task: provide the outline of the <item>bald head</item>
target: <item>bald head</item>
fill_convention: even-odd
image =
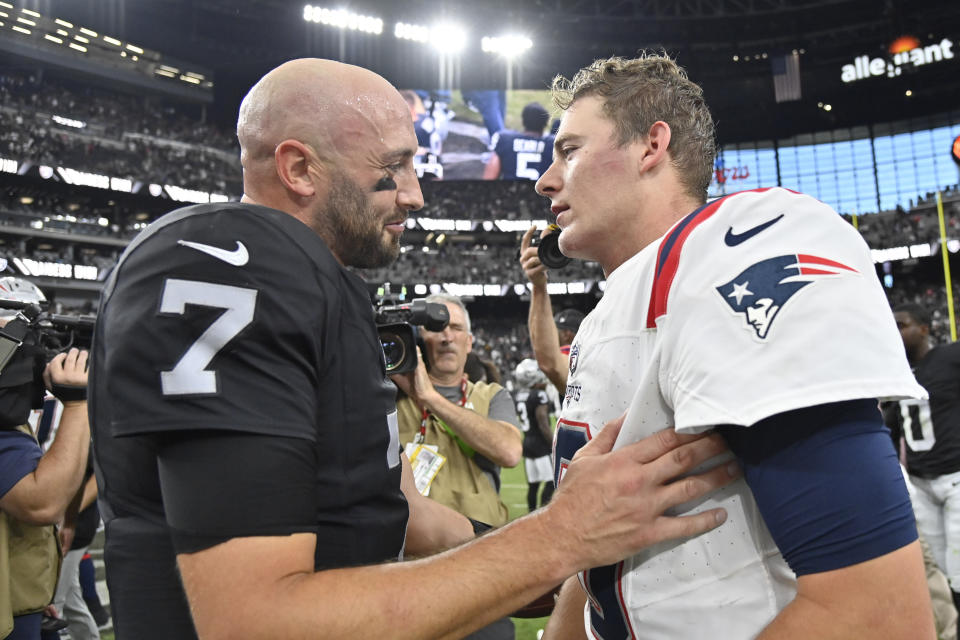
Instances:
[[[377,128],[394,119],[397,113],[409,119],[407,106],[395,88],[382,77],[366,69],[329,60],[305,58],[287,62],[267,73],[247,94],[240,106],[237,133],[241,149],[241,160],[245,173],[257,174],[265,169],[271,172],[275,148],[280,142],[292,139],[308,144],[322,160],[330,162],[343,155],[354,135],[365,127]]]

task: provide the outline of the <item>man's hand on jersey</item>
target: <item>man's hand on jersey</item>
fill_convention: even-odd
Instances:
[[[88,378],[88,351],[72,348],[67,352],[58,354],[49,362],[43,373],[44,383],[48,390],[64,403],[80,401],[84,400]]]
[[[536,246],[531,246],[531,242],[534,235],[537,230],[536,226],[531,226],[524,234],[521,240],[520,253],[519,261],[523,269],[526,276],[534,286],[546,286],[547,280],[547,269],[540,261]],[[540,239],[549,232],[549,228],[544,228],[540,233]]]
[[[428,408],[431,394],[438,394],[427,372],[422,351],[419,346],[417,349],[418,363],[414,371],[390,376],[391,380],[396,384],[398,388],[411,398],[422,408]]]
[[[742,474],[736,463],[722,464],[704,473],[676,479],[700,464],[726,451],[726,445],[718,434],[679,435],[671,428],[656,433],[642,440],[611,451],[623,421],[623,417],[611,422],[574,456],[548,508],[557,544],[570,545],[566,552],[582,559],[581,568],[605,565],[618,561],[642,549],[666,540],[692,536],[715,528],[727,518],[723,508],[681,517],[664,516],[668,509],[703,496],[734,481]]]

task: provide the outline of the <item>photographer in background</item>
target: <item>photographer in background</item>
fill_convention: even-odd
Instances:
[[[566,390],[570,346],[584,316],[582,312],[572,308],[564,309],[554,315],[547,287],[548,278],[547,267],[541,262],[534,236],[537,231],[536,226],[532,226],[522,235],[519,257],[519,262],[532,286],[528,316],[528,326],[531,345],[540,369],[553,384],[562,400]],[[549,226],[540,232],[539,241],[554,231]]]
[[[43,369],[44,351],[26,338],[0,372],[0,636],[9,640],[39,639],[42,613],[52,599],[60,565],[60,550],[54,525],[59,522],[81,484],[87,459],[90,436],[85,395],[87,376],[87,352],[75,349],[59,354]],[[64,403],[58,435],[45,455],[27,423],[30,410],[36,406],[42,383]],[[17,278],[1,278],[0,298],[35,303],[45,302],[43,295],[32,283]],[[0,319],[0,325],[23,320],[17,316]]]
[[[399,436],[414,469],[414,477],[424,479],[417,487],[422,494],[474,520],[488,525],[499,526],[506,524],[509,514],[499,495],[500,467],[512,467],[519,463],[522,453],[522,436],[513,402],[508,391],[496,383],[470,382],[465,372],[466,363],[473,344],[469,314],[460,298],[446,294],[434,294],[426,298],[427,302],[445,304],[449,312],[449,324],[439,332],[421,328],[428,369],[421,357],[415,372],[390,376],[403,393],[397,400]],[[467,636],[472,640],[505,640],[514,638],[513,622],[505,617]]]
[[[475,520],[494,526],[504,525],[508,517],[507,509],[499,499],[499,468],[518,465],[522,455],[522,437],[512,399],[507,391],[498,384],[470,382],[464,370],[473,342],[469,316],[460,298],[446,294],[435,294],[425,298],[429,302],[445,304],[449,312],[449,324],[441,331],[421,330],[427,367],[422,357],[415,372],[390,376],[403,393],[397,403],[400,441],[404,446],[408,443],[427,445],[446,461],[421,493]],[[417,469],[412,446],[406,451]]]

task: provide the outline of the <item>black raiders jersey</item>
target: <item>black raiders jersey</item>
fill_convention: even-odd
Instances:
[[[517,393],[517,410],[525,429],[523,445],[523,455],[527,458],[536,458],[551,454],[552,440],[545,437],[538,427],[536,413],[539,406],[547,405],[549,414],[554,412],[553,404],[544,390],[534,388]]]
[[[136,522],[135,531],[165,532],[166,522],[153,441],[158,434],[187,430],[242,432],[304,439],[316,452],[316,568],[365,564],[399,558],[402,553],[408,509],[400,489],[400,464],[393,385],[387,379],[370,300],[362,280],[340,267],[318,235],[290,215],[261,206],[229,203],[192,206],[172,212],[151,225],[129,245],[104,288],[94,341],[90,382],[90,408],[101,500],[108,529],[113,518]]]
[[[894,427],[900,426],[906,443],[906,460],[908,471],[912,474],[927,477],[932,477],[960,471],[960,342],[932,348],[915,367],[914,374],[918,383],[926,389],[930,400],[907,399],[898,401],[899,410]]]
[[[550,135],[540,137],[530,134],[511,131],[502,131],[495,134],[491,140],[491,148],[498,155],[501,165],[500,178],[506,180],[538,180],[552,163],[554,136]]]

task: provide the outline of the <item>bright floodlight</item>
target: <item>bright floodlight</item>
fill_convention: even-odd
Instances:
[[[383,20],[372,16],[365,16],[342,9],[333,10],[328,8],[317,7],[310,5],[304,5],[303,20],[340,28],[374,34],[381,34],[383,29]]]
[[[428,27],[420,25],[399,22],[395,24],[394,34],[396,38],[410,40],[421,42],[425,42],[429,39],[430,31]]]
[[[481,47],[484,52],[502,55],[507,58],[513,58],[521,55],[531,48],[533,44],[531,39],[525,36],[519,35],[507,35],[498,37],[484,37],[481,41]]]
[[[442,54],[456,54],[463,50],[466,43],[467,33],[461,28],[452,24],[440,24],[434,26],[430,31],[430,36],[429,40],[430,44]]]

